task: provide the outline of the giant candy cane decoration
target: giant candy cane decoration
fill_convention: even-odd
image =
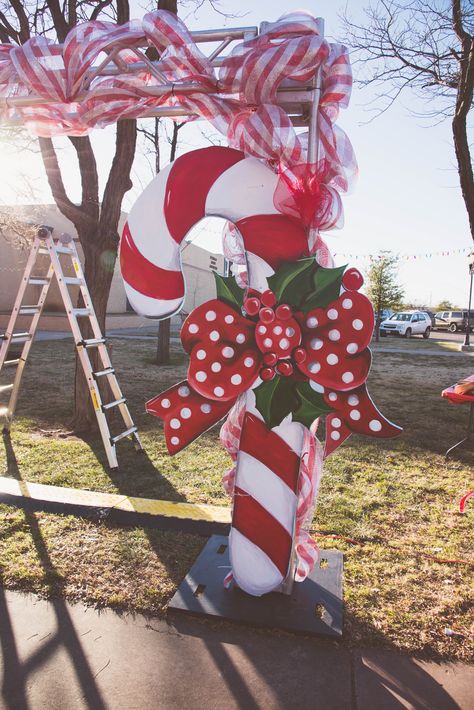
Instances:
[[[280,588],[290,571],[295,540],[300,472],[309,422],[326,413],[326,454],[330,453],[354,431],[377,436],[396,436],[400,430],[386,420],[374,406],[364,386],[371,362],[368,347],[373,329],[373,310],[367,299],[359,293],[360,275],[354,270],[320,269],[308,253],[308,237],[301,221],[281,213],[273,203],[279,177],[261,162],[233,149],[213,147],[184,154],[153,180],[131,210],[121,243],[120,262],[128,298],[136,311],[151,317],[165,318],[180,309],[185,295],[179,248],[191,228],[204,216],[219,216],[231,221],[242,235],[249,269],[249,290],[245,295],[222,280],[219,297],[198,307],[184,322],[181,336],[184,348],[191,355],[187,379],[147,403],[148,411],[162,418],[169,452],[176,453],[237,406],[241,413],[236,435],[239,442],[234,486],[232,527],[229,541],[233,576],[239,587],[256,596]],[[267,393],[282,388],[287,410],[277,412]],[[305,306],[296,307],[307,283],[313,284]]]
[[[121,242],[120,261],[128,298],[136,311],[150,317],[165,318],[180,310],[185,292],[179,248],[191,228],[204,216],[220,216],[232,223],[241,235],[247,261],[249,288],[244,291],[231,280],[217,277],[217,298],[195,309],[183,325],[182,342],[190,357],[188,379],[147,403],[148,411],[162,418],[169,452],[174,454],[229,413],[220,438],[236,463],[235,474],[225,476],[234,498],[230,551],[234,578],[243,590],[258,595],[277,589],[294,575],[293,555],[297,556],[296,579],[302,580],[316,558],[302,524],[310,518],[321,471],[322,448],[310,429],[320,416],[326,415],[325,456],[332,452],[353,432],[377,436],[396,436],[400,430],[386,420],[374,406],[364,386],[370,365],[369,345],[374,323],[372,306],[359,291],[362,281],[358,271],[330,268],[333,260],[319,233],[342,225],[341,192],[346,192],[357,167],[350,141],[335,123],[339,109],[348,105],[352,81],[347,49],[324,40],[322,23],[303,11],[291,13],[257,31],[236,30],[243,41],[229,55],[218,56],[228,44],[228,30],[210,33],[224,42],[208,57],[201,53],[184,24],[173,13],[159,11],[120,26],[98,21],[76,26],[59,46],[44,37],[34,37],[22,46],[0,45],[0,120],[24,122],[36,135],[84,135],[93,127],[148,114],[207,118],[225,135],[233,148],[210,148],[183,155],[159,174],[132,208]],[[148,45],[157,49],[160,59],[151,64],[145,50]],[[309,135],[296,134],[295,125],[308,125]]]

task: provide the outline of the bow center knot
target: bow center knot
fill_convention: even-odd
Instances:
[[[294,364],[291,357],[302,341],[302,332],[299,324],[294,316],[292,307],[284,303],[278,304],[272,291],[267,291],[262,294],[253,293],[244,303],[246,314],[257,318],[255,329],[255,341],[258,348],[263,355],[263,366],[260,371],[261,378],[265,381],[272,379],[277,372],[284,376],[292,376],[294,369]]]

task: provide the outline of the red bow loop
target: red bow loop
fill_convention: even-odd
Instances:
[[[374,324],[373,308],[365,295],[352,291],[342,294],[325,308],[317,308],[305,314],[302,324],[302,346],[306,353],[306,358],[298,365],[301,372],[310,379],[325,387],[342,391],[350,390],[363,384],[367,378],[371,362],[371,355],[368,348],[372,335]]]
[[[400,435],[402,429],[389,421],[378,409],[373,402],[364,384],[348,392],[326,392],[324,398],[327,404],[336,410],[326,418],[326,432],[325,457],[332,453],[352,432],[378,438],[393,438]]]
[[[255,324],[252,320],[245,318],[224,302],[214,299],[196,308],[184,322],[181,337],[184,348],[190,355],[188,378],[193,388],[204,397],[223,402],[234,400],[239,394],[248,390],[255,381],[260,368],[262,355],[256,346],[254,336]]]
[[[185,380],[175,385],[146,403],[146,412],[162,419],[164,423],[164,431],[169,453],[174,454],[181,450],[224,417],[229,412],[235,401],[220,402],[210,401],[193,390],[189,382]]]

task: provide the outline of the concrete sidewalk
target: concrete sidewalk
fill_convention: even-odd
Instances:
[[[120,616],[110,610],[98,611],[79,605],[70,605],[61,600],[47,602],[32,596],[0,589],[0,637],[2,653],[2,707],[9,710],[89,708],[95,710],[151,710],[191,708],[197,710],[258,709],[382,710],[394,708],[421,708],[425,710],[473,709],[474,705],[474,665],[422,663],[390,651],[348,651],[337,643],[273,632],[173,615],[168,621],[128,615]]]

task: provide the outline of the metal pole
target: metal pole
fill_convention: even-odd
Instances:
[[[311,106],[311,111],[308,138],[308,145],[307,160],[308,164],[317,164],[319,157],[319,127],[318,123],[319,111],[319,104],[322,90],[321,85],[322,71],[320,66],[314,76],[313,100]],[[314,246],[318,235],[318,230],[310,228],[308,236],[308,241],[311,250]],[[324,37],[324,19],[318,18],[318,22],[321,37]]]
[[[474,268],[474,251],[468,257],[469,268],[470,278],[470,285],[469,298],[467,320],[465,337],[464,342],[461,348],[463,350],[471,350],[470,341],[470,319],[471,315],[472,293],[473,288]]]
[[[472,295],[473,281],[474,271],[471,270],[470,277],[470,290],[469,295],[468,314],[464,346],[470,346],[470,325],[471,309]]]
[[[319,103],[321,95],[321,67],[319,67],[314,76],[310,119],[309,126],[307,160],[308,164],[316,164],[319,156],[319,140],[318,121]],[[291,594],[295,583],[296,565],[296,551],[295,547],[296,529],[296,513],[293,528],[293,544],[288,574],[277,591],[287,595]],[[317,230],[310,230],[308,240],[310,244],[315,242],[318,233]],[[324,20],[320,18],[317,19],[321,37],[324,37]]]

